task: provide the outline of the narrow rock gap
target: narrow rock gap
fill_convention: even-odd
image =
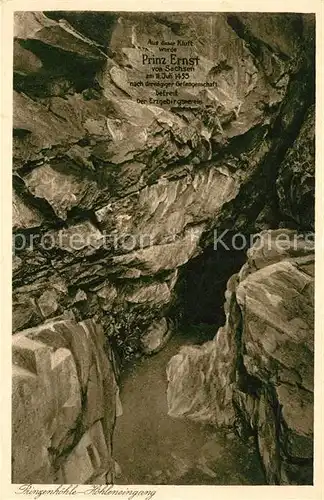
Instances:
[[[203,253],[191,261],[183,268],[179,282],[178,294],[181,302],[181,326],[184,328],[189,325],[203,324],[220,326],[224,323],[225,317],[223,310],[224,300],[224,295],[226,288],[226,284],[231,275],[239,271],[246,259],[246,250],[238,250],[228,247],[228,249],[222,247],[220,243],[216,250],[213,245],[209,246]],[[228,237],[224,243],[228,243]]]
[[[113,441],[113,456],[121,468],[121,473],[116,484],[264,484],[264,477],[253,432],[240,437],[233,432],[216,431],[213,427],[185,419],[177,419],[168,417],[166,368],[172,356],[176,355],[183,346],[201,345],[215,337],[218,328],[225,323],[224,304],[224,296],[228,279],[241,268],[246,259],[246,251],[209,246],[203,253],[185,265],[180,271],[180,278],[175,292],[176,298],[169,312],[175,326],[173,335],[165,347],[156,354],[140,357],[124,365],[119,381],[123,415],[117,418]],[[246,446],[250,449],[245,465],[241,462],[246,451]],[[222,463],[225,455],[227,462],[226,466]],[[225,245],[230,243],[227,237]]]
[[[16,385],[13,418],[13,479],[20,483],[78,483],[109,484],[116,479],[119,484],[310,484],[312,453],[312,286],[313,266],[302,243],[294,254],[290,247],[285,255],[252,249],[247,256],[251,234],[291,236],[293,231],[313,229],[314,153],[314,20],[311,15],[246,14],[149,14],[57,11],[44,13],[16,13],[15,65],[14,178],[16,221],[14,227],[15,247],[25,242],[15,256],[13,307],[13,345]],[[143,77],[140,53],[153,50],[149,38],[175,43],[178,37],[188,38],[188,44],[200,58],[199,79],[214,84],[204,90],[179,89],[180,97],[201,96],[200,108],[172,104],[153,115],[151,107],[139,103],[143,97],[155,96],[155,89],[126,86],[127,82]],[[96,248],[91,239],[114,234],[118,228],[121,238]],[[81,249],[67,244],[67,235],[80,234],[87,244]],[[138,251],[137,234],[153,234],[153,238]],[[36,393],[25,425],[19,408],[30,407],[29,393]],[[35,356],[35,369],[30,375],[21,359]],[[246,244],[233,248],[234,230],[247,239]],[[215,235],[231,229],[215,249]],[[40,373],[37,387],[32,386],[36,371]],[[43,244],[54,235],[53,247]],[[127,247],[133,234],[135,247]],[[291,415],[290,404],[298,408]]]

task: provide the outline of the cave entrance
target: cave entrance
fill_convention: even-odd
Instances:
[[[172,418],[168,413],[166,368],[172,357],[178,354],[180,349],[203,343],[213,338],[225,319],[223,309],[226,284],[231,275],[239,270],[246,258],[246,251],[215,249],[211,246],[181,269],[179,281],[176,292],[177,300],[173,312],[179,320],[175,333],[164,347],[154,355],[139,358],[125,368],[119,383],[123,414],[117,418],[114,434],[113,449],[114,457],[121,468],[121,473],[115,484],[264,484],[264,477],[257,453],[250,442],[251,454],[242,463],[241,458],[245,453],[245,444],[239,443],[234,434],[218,433],[210,426],[184,418],[182,419]],[[184,384],[196,382],[185,371]]]
[[[234,273],[238,272],[246,260],[246,247],[242,250],[234,249],[230,242],[230,235],[227,242],[227,248],[218,244],[216,249],[213,245],[208,246],[200,255],[193,259],[185,266],[182,269],[177,291],[178,301],[178,306],[180,310],[181,328],[202,327],[205,325],[206,332],[210,331],[215,333],[215,329],[224,324],[225,320],[224,305],[225,297],[224,297],[228,280]],[[213,329],[207,326],[214,327]]]

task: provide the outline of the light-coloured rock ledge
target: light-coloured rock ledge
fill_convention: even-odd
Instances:
[[[117,408],[121,411],[114,371],[113,354],[105,342],[102,328],[91,320],[80,322],[65,320],[51,322],[13,335],[12,433],[13,464],[12,479],[14,483],[54,483],[63,484],[100,482],[106,475],[109,482],[113,479],[114,463],[111,456],[111,441]]]
[[[220,328],[213,340],[201,346],[184,347],[169,363],[167,370],[169,415],[175,417],[185,417],[219,426],[232,426],[242,433],[242,424],[250,429],[256,436],[267,479],[270,484],[300,484],[312,482],[313,430],[314,309],[314,255],[311,244],[297,236],[297,232],[284,230],[262,232],[260,239],[248,252],[248,260],[238,275],[233,275],[228,282],[225,307],[226,325]],[[281,238],[280,243],[276,246],[276,238]]]

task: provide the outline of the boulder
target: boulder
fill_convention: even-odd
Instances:
[[[312,480],[313,430],[314,330],[314,244],[302,239],[296,232],[282,229],[275,231],[264,231],[248,253],[248,259],[238,275],[234,275],[229,281],[226,293],[226,325],[220,328],[213,340],[201,346],[183,347],[178,354],[171,359],[167,368],[169,416],[185,417],[215,425],[237,426],[239,421],[257,435],[259,451],[269,484],[310,484]],[[300,461],[300,468],[294,465]]]
[[[100,328],[91,321],[85,324],[79,324],[74,321],[53,321],[49,323],[17,333],[13,335],[13,379],[12,402],[13,428],[13,483],[28,483],[34,481],[47,484],[54,483],[83,483],[110,469],[111,455],[110,441],[114,424],[117,389],[113,366],[104,353],[102,341],[97,338],[101,336]],[[69,455],[62,464],[61,455],[65,457],[68,451]]]
[[[141,340],[143,347],[143,352],[146,354],[152,354],[157,352],[162,349],[167,342],[171,335],[171,331],[169,331],[169,327],[166,318],[162,318],[160,321],[156,321],[152,323],[146,332],[142,335]]]

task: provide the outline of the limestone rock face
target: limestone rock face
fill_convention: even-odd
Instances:
[[[12,478],[14,483],[50,483],[67,484],[96,482],[96,477],[103,474],[110,474],[114,465],[111,456],[111,437],[115,421],[117,391],[111,351],[104,350],[104,331],[91,320],[80,323],[74,321],[62,320],[47,323],[39,327],[22,331],[13,335],[13,369],[12,402],[13,428],[12,439],[13,459]]]
[[[146,331],[154,321],[168,316],[175,297],[175,286],[182,267],[202,250],[214,227],[253,228],[277,199],[277,189],[281,213],[271,216],[270,228],[288,217],[309,227],[313,215],[300,208],[312,195],[313,186],[310,180],[313,150],[309,150],[307,174],[297,160],[311,141],[312,119],[310,114],[300,128],[312,97],[312,16],[268,15],[266,19],[256,14],[162,14],[79,12],[22,12],[15,15],[14,125],[14,245],[14,331],[36,326],[48,319],[71,312],[78,320],[95,317],[121,346],[129,339],[128,352],[139,349],[143,344],[135,334]],[[157,104],[155,86],[131,86],[131,82],[145,79],[147,69],[142,60],[148,49],[150,57],[162,56],[148,41],[157,39],[178,44],[179,40],[191,40],[190,53],[199,62],[190,82],[215,82],[211,88],[177,85],[178,98],[200,99],[202,105],[181,107]],[[178,46],[177,57],[188,57],[188,48]],[[286,156],[277,176],[277,158],[281,158]],[[293,136],[296,143],[289,149]]]
[[[86,59],[97,59],[105,54],[101,54],[95,43],[74,30],[63,18],[60,22],[53,21],[41,12],[17,12],[15,16],[15,31],[14,35],[17,40],[32,40],[41,42],[45,45],[57,48],[61,50],[72,52],[75,56],[79,55]]]
[[[12,202],[13,204],[13,230],[15,230],[39,227],[42,223],[44,219],[43,219],[42,215],[38,210],[31,206],[28,206],[24,201],[18,194],[14,193]]]
[[[214,228],[255,232],[261,228],[313,229],[314,166],[314,16],[305,15],[216,14],[71,12],[20,12],[15,15],[13,141],[13,220],[14,242],[13,270],[14,418],[14,480],[18,482],[100,482],[111,466],[110,444],[117,398],[117,412],[121,412],[113,373],[114,357],[103,353],[103,334],[123,360],[139,353],[153,353],[162,347],[171,334],[170,323],[177,299],[177,285],[187,263],[211,244]],[[294,232],[285,231],[288,248],[250,249],[248,263],[229,282],[226,297],[226,323],[208,345],[183,349],[168,365],[170,416],[184,415],[218,425],[248,425],[257,435],[269,482],[293,482],[305,463],[305,482],[311,455],[312,341],[312,259],[304,238],[293,244]],[[202,101],[197,105],[161,105],[153,85],[133,86],[131,82],[145,80],[144,53],[154,58],[160,54],[149,43],[150,38],[176,43],[180,40],[191,40],[190,55],[198,60],[191,83],[214,82],[211,87],[177,85],[178,99]],[[179,46],[178,57],[188,57],[188,50]],[[307,415],[302,426],[297,422],[299,413]]]
[[[171,359],[167,369],[169,415],[176,417],[187,417],[219,426],[231,425],[242,430],[244,426],[257,435],[259,449],[269,484],[312,483],[313,425],[314,301],[314,263],[313,242],[301,237],[292,230],[264,231],[248,253],[248,260],[238,275],[233,275],[228,283],[225,306],[226,324],[220,328],[213,340],[201,346],[183,347],[178,354]]]
[[[302,227],[314,227],[314,222],[313,218],[314,208],[315,165],[313,160],[315,156],[315,109],[313,105],[308,111],[303,125],[299,134],[280,167],[277,182],[277,187],[280,206],[283,213],[294,220]]]
[[[237,357],[237,347],[234,336],[227,333],[238,328],[240,317],[237,304],[232,295],[227,298],[226,306],[231,313],[227,315],[227,322],[225,327],[220,328],[216,337],[211,341],[199,346],[184,346],[178,354],[172,357],[167,367],[168,389],[167,394],[169,413],[170,417],[187,417],[194,420],[221,426],[234,424],[235,416],[232,397],[235,380],[235,365]]]

